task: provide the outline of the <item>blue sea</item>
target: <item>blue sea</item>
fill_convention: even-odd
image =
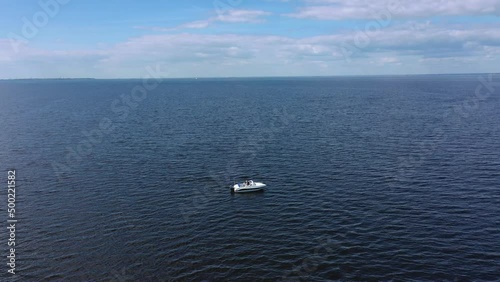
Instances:
[[[454,281],[499,281],[500,271],[500,75],[472,74],[468,75],[214,79],[168,79],[147,84],[141,80],[25,80],[0,81],[0,146],[1,174],[0,213],[4,223],[0,227],[2,281]],[[8,274],[7,171],[16,169],[16,275]],[[266,191],[246,194],[231,194],[230,185],[247,179],[267,183]]]

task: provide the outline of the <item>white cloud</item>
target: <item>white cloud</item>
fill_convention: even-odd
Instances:
[[[395,26],[380,30],[375,36],[369,37],[369,42],[362,48],[356,47],[354,43],[357,34],[350,32],[310,37],[296,38],[281,36],[258,36],[227,34],[214,35],[185,33],[149,35],[131,38],[126,41],[104,49],[57,51],[41,49],[26,48],[7,61],[0,61],[0,77],[26,76],[26,72],[38,72],[27,76],[72,76],[84,71],[98,77],[139,77],[145,65],[154,65],[159,62],[169,66],[171,75],[176,77],[195,76],[245,76],[268,75],[320,75],[354,73],[370,73],[369,64],[389,66],[386,71],[410,72],[420,64],[432,62],[439,62],[440,58],[468,58],[485,62],[490,66],[497,64],[500,47],[500,26],[468,26],[467,29],[459,26],[437,26],[427,23],[411,29],[406,25]],[[351,62],[347,62],[341,49],[346,43],[358,48],[351,58]],[[6,54],[10,45],[4,41],[0,46],[0,54]],[[409,58],[415,61],[411,65],[405,64]]]
[[[13,60],[15,53],[11,41],[8,39],[0,39],[0,62],[5,62]]]
[[[218,22],[227,23],[259,23],[264,22],[264,17],[271,15],[272,13],[264,11],[258,10],[244,10],[231,9],[227,10],[220,11],[218,16],[215,16],[205,20],[194,21],[186,23],[173,27],[150,27],[138,26],[134,28],[145,29],[156,31],[166,32],[170,31],[188,29],[203,29],[208,27],[213,24]]]
[[[441,15],[446,16],[475,15],[499,15],[500,7],[500,1],[496,0],[476,0],[472,1],[456,0],[414,0],[410,1],[396,0],[384,0],[380,1],[374,0],[307,0],[305,6],[301,7],[298,11],[288,15],[297,18],[308,18],[322,20],[368,19],[371,19],[381,15],[388,15],[392,18],[416,18],[437,16]]]
[[[231,9],[233,10],[228,10],[222,13],[217,17],[213,18],[214,21],[227,22],[231,23],[240,22],[248,22],[253,23],[262,22],[262,17],[271,15],[271,13],[269,12],[257,10],[241,10]]]
[[[208,27],[210,25],[210,21],[205,21],[201,20],[203,21],[196,21],[187,23],[182,25],[181,27],[184,28],[199,29]]]
[[[400,60],[398,58],[394,57],[383,57],[379,59],[379,62],[383,64],[387,64],[400,63]]]

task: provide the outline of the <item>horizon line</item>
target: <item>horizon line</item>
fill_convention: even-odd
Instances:
[[[310,76],[306,75],[300,76],[301,75],[293,76],[240,76],[228,77],[224,76],[216,77],[194,77],[160,77],[159,79],[175,80],[176,79],[190,79],[194,80],[201,79],[248,79],[271,78],[321,78],[344,77],[371,77],[404,76],[414,76],[437,75],[470,75],[493,74],[500,74],[500,72],[475,72],[473,73],[426,73],[404,74],[356,74],[334,75],[318,75]],[[51,78],[0,78],[0,81],[13,80],[139,80],[144,78],[108,78],[76,77],[55,77]]]

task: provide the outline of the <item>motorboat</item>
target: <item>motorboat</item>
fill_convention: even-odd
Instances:
[[[234,184],[231,190],[237,193],[253,192],[262,190],[266,185],[266,184],[259,182],[255,182],[252,180],[246,180],[245,182],[241,183]]]

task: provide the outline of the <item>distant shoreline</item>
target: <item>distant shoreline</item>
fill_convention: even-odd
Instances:
[[[495,75],[500,74],[500,72],[494,73],[482,72],[484,73],[447,73],[425,74],[392,74],[370,75],[339,75],[317,76],[259,76],[237,77],[165,77],[160,79],[169,80],[209,80],[242,79],[297,79],[320,78],[354,77],[400,77],[423,76],[453,76],[494,74]],[[6,79],[8,78],[1,79],[0,77],[0,81],[38,81],[42,80],[47,81],[62,81],[89,80],[139,80],[143,78],[16,78]]]
[[[96,78],[15,78],[13,79],[0,79],[0,81],[25,81],[42,80],[99,80]]]

